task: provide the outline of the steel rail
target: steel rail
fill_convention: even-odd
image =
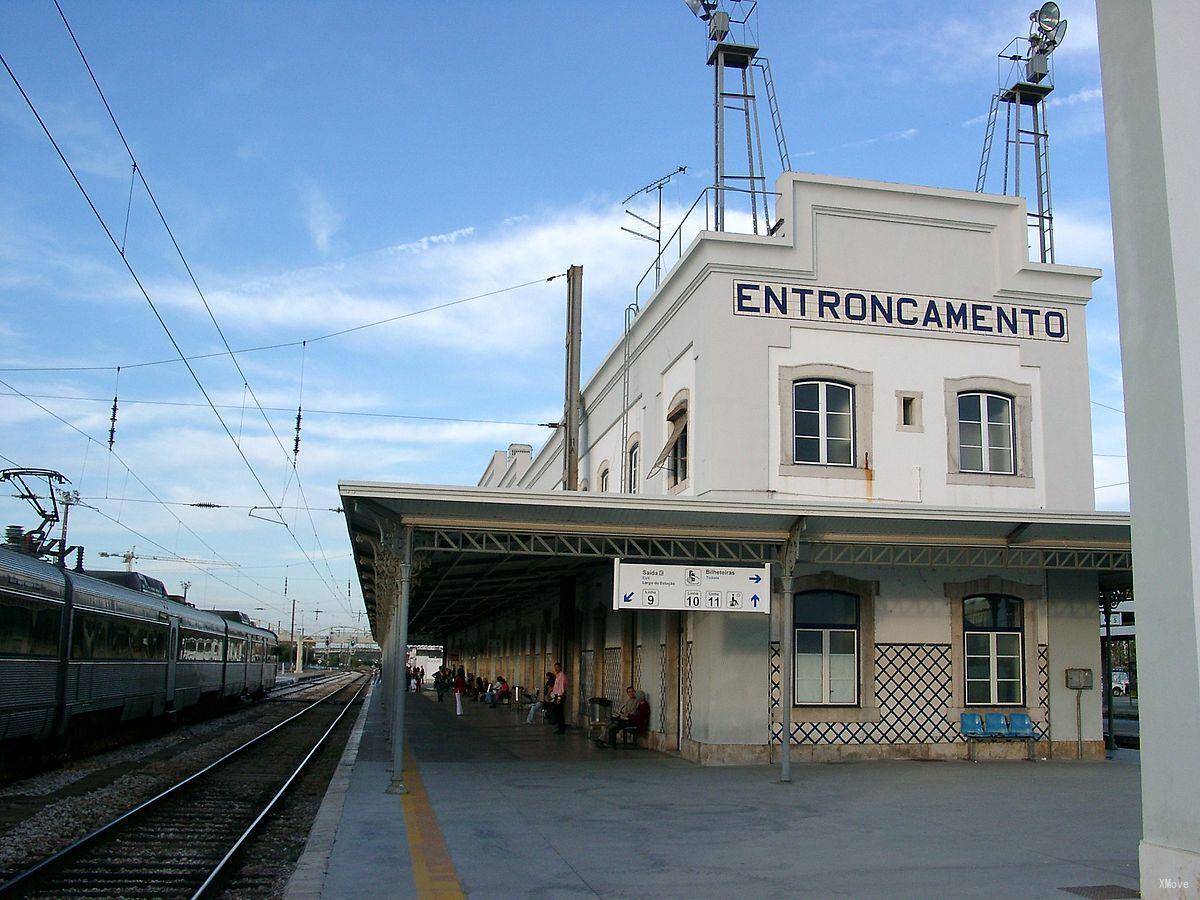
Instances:
[[[0,885],[0,896],[10,895],[23,886],[28,885],[56,864],[61,862],[94,843],[98,839],[112,833],[121,826],[208,774],[286,725],[301,717],[347,687],[339,685],[327,695],[317,700],[173,785],[87,834]],[[367,685],[363,685],[350,701],[351,705]]]
[[[362,675],[362,673],[350,672],[345,672],[281,685],[264,695],[263,700],[271,700],[280,699],[310,688],[329,683],[335,679],[344,678],[349,675]]]
[[[266,805],[238,838],[210,873],[206,879],[192,895],[192,900],[202,897],[213,886],[223,873],[225,868],[268,815],[320,749],[328,737],[342,720],[350,708],[368,686],[364,684],[358,688],[351,700],[346,703],[330,725],[312,746],[304,758]]]

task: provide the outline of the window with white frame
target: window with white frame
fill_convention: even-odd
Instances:
[[[640,442],[634,442],[628,447],[627,456],[628,492],[637,494],[640,478]]]
[[[854,466],[855,455],[854,440],[854,387],[836,381],[806,380],[793,383],[793,461],[798,464],[813,464]]]
[[[968,392],[958,394],[959,465],[961,471],[989,474],[1015,474],[1013,401],[1011,397],[989,392]]]
[[[799,593],[794,596],[794,705],[855,706],[859,701],[859,645],[860,623],[859,597],[840,591],[816,590]]]
[[[609,492],[610,469],[606,463],[600,470],[598,478],[598,492]]]
[[[1023,600],[1005,595],[980,595],[964,598],[963,605],[965,680],[965,701],[967,706],[1023,705],[1024,695],[1023,662]]]

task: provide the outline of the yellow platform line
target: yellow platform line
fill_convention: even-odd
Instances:
[[[411,751],[406,746],[404,754],[404,783],[408,792],[402,798],[405,825],[414,881],[418,897],[424,900],[454,900],[466,897],[428,795]]]

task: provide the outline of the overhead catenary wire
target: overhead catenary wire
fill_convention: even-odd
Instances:
[[[513,420],[425,415],[387,412],[314,408],[306,408],[305,415],[320,415],[377,418],[452,423],[557,428],[561,423],[537,422],[525,420]],[[111,403],[108,398],[100,397],[26,392],[20,393],[0,391],[0,396],[17,396],[80,402]],[[207,404],[194,401],[137,399],[127,397],[121,399],[121,404],[126,404],[207,409]],[[264,406],[263,409],[269,412],[291,413],[291,407]],[[216,404],[221,409],[236,410],[241,408],[236,404]]]
[[[312,337],[234,349],[232,354],[239,355],[297,347],[392,323],[424,314],[530,287],[534,285],[548,283],[565,276],[565,273],[557,273],[492,290],[459,298],[358,325],[349,328]],[[0,372],[70,372],[113,371],[117,364],[101,365],[25,366],[0,367]],[[142,368],[197,361],[227,356],[227,351],[221,350],[189,355],[184,358],[178,357],[119,364],[123,370]]]
[[[238,455],[267,500],[269,506],[274,506],[273,501],[262,480],[212,400],[194,368],[188,360],[174,335],[121,247],[118,243],[107,223],[84,186],[52,133],[5,57],[0,53],[0,61],[48,139],[83,197],[114,248],[118,252],[125,267],[137,286],[166,335],[177,355],[187,369],[189,374],[217,418],[222,428],[228,436]],[[315,572],[320,573],[291,528],[281,515],[277,523],[282,524],[292,538],[297,547],[307,557]],[[326,583],[326,588],[335,598],[340,600],[340,596],[330,584]],[[228,351],[232,358],[232,350],[228,350],[228,344],[217,324],[217,329],[226,345]],[[269,427],[274,434],[274,427],[263,413]],[[107,100],[104,101],[107,108]],[[216,326],[215,316],[213,320]]]
[[[175,521],[220,561],[232,566],[236,565],[217,551],[212,545],[178,516],[167,501],[163,500],[124,460],[115,450],[110,455],[125,469],[127,478],[132,477],[153,499],[159,505],[172,516]],[[16,392],[38,408],[65,426],[79,434],[89,442],[100,447],[104,446],[102,442],[31,397]],[[270,588],[252,579],[248,579],[257,587],[269,593],[273,593]],[[0,384],[11,390],[16,390],[13,386],[0,378]]]
[[[196,278],[192,268],[185,255],[133,151],[126,138],[90,63],[69,22],[58,0],[54,0],[55,6],[89,76],[131,161],[134,170],[141,182],[172,244],[216,331],[246,390],[255,404],[280,448],[286,458],[287,452],[274,427],[258,399],[228,341],[225,334]],[[258,477],[242,450],[240,437],[235,439],[214,406],[213,411],[221,422],[238,452],[246,463],[257,481]],[[307,559],[307,553],[281,513],[280,520]],[[302,501],[307,507],[307,500],[301,487],[300,476],[293,457],[293,472]],[[314,538],[324,558],[324,554],[310,510],[306,510],[313,530]],[[299,412],[297,422],[296,450],[298,454],[299,436]],[[340,596],[330,584],[326,586],[332,595]],[[320,575],[314,562],[309,558],[315,573]],[[325,559],[326,568],[333,577],[327,558]],[[303,388],[303,368],[301,378],[301,397]],[[270,496],[263,487],[264,492],[270,501]],[[121,253],[124,257],[124,247],[122,243]],[[196,378],[198,387],[204,390]],[[114,420],[115,418],[115,399],[114,401]],[[187,364],[190,372],[192,366]],[[283,503],[282,495],[279,504]],[[307,348],[307,341],[303,346]]]
[[[287,611],[281,606],[270,602],[254,595],[237,585],[222,578],[212,571],[193,561],[175,554],[167,547],[121,521],[109,515],[94,505],[80,502],[78,505],[88,508],[110,522],[124,529],[139,539],[170,555],[172,562],[181,562],[186,564],[255,602],[260,603],[269,608],[278,612]]]

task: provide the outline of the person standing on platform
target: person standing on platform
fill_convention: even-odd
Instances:
[[[553,667],[555,678],[553,687],[550,697],[550,708],[556,728],[555,734],[564,734],[566,730],[565,717],[565,700],[567,688],[567,679],[560,662],[556,662]]]
[[[455,698],[457,716],[463,716],[462,698],[466,690],[466,680],[463,668],[459,667],[455,676],[453,687]]]

